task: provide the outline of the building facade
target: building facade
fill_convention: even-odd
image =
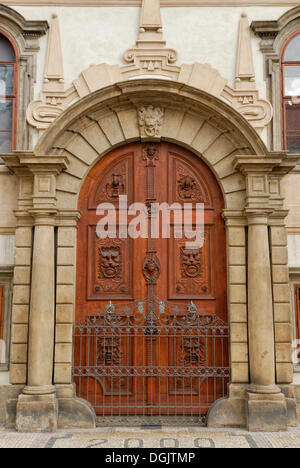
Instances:
[[[71,427],[91,428],[98,424],[150,423],[205,424],[211,427],[246,427],[250,430],[279,431],[298,424],[300,409],[300,368],[297,352],[300,335],[300,88],[300,7],[297,1],[261,0],[88,0],[6,0],[0,6],[0,198],[0,424],[22,431],[49,431]],[[159,218],[158,203],[172,204],[171,236],[129,236],[133,210],[124,218],[125,207],[118,203],[126,196],[128,202],[146,205],[143,221],[148,228]],[[203,247],[188,248],[184,235],[177,235],[179,207],[188,204],[193,217],[196,203],[204,205]],[[118,213],[117,236],[98,237],[99,204]]]

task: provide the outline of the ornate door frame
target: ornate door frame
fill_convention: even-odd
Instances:
[[[21,422],[25,406],[31,403],[32,396],[42,391],[54,420],[56,398],[60,401],[60,409],[65,405],[66,411],[59,412],[58,425],[78,424],[68,402],[74,396],[71,376],[76,256],[77,201],[81,186],[90,169],[105,154],[117,147],[132,141],[169,141],[185,147],[204,160],[214,173],[224,195],[227,237],[228,300],[231,334],[231,358],[232,380],[227,400],[219,401],[211,411],[208,423],[214,426],[246,425],[250,428],[283,429],[295,415],[296,406],[292,386],[293,371],[289,356],[292,341],[288,332],[291,326],[290,305],[287,270],[287,244],[284,220],[286,216],[280,186],[281,178],[295,166],[295,159],[283,153],[270,153],[249,123],[229,105],[205,92],[174,82],[163,80],[140,79],[121,83],[96,92],[73,105],[44,133],[32,154],[18,152],[4,157],[6,164],[21,178],[18,211],[16,270],[23,267],[23,255],[27,255],[26,266],[30,267],[31,237],[32,225],[37,233],[44,230],[51,240],[56,228],[56,297],[51,293],[49,298],[56,307],[55,362],[49,362],[49,374],[54,365],[54,379],[50,381],[45,374],[40,382],[26,379],[27,361],[11,363],[11,384],[26,386],[19,398],[17,416]],[[14,288],[14,311],[19,310],[21,292],[27,293],[22,303],[36,300],[40,309],[44,300],[34,276],[39,266],[38,248],[43,250],[42,237],[36,236],[33,251],[33,276],[25,290],[16,284]],[[36,368],[46,365],[42,354],[38,360],[36,354],[39,343],[32,327],[29,322],[29,339],[35,346],[29,347],[28,370],[35,361]],[[82,424],[94,424],[91,409],[86,406]],[[48,275],[53,276],[54,259],[47,264]],[[277,420],[270,423],[268,411],[276,411]],[[54,315],[51,309],[46,312],[50,324],[54,324]],[[12,330],[20,325],[14,313]],[[269,357],[262,362],[261,357],[265,352]],[[260,322],[262,309],[266,320]],[[257,248],[261,254],[257,263]],[[76,400],[76,404],[84,406],[83,402]],[[49,342],[48,352],[54,344]],[[265,401],[270,402],[267,410]]]

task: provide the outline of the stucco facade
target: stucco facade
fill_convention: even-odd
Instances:
[[[22,431],[47,431],[69,427],[94,427],[96,420],[93,406],[77,397],[72,374],[73,356],[73,328],[76,315],[77,227],[80,216],[78,202],[82,188],[91,171],[103,157],[132,142],[170,142],[188,150],[205,162],[221,189],[224,201],[223,219],[226,226],[226,253],[230,364],[231,374],[227,398],[213,402],[206,423],[211,427],[247,427],[251,430],[283,430],[297,424],[300,411],[300,370],[292,360],[296,336],[296,308],[293,285],[300,283],[300,227],[299,156],[283,150],[281,135],[281,84],[278,70],[282,45],[291,33],[300,29],[300,9],[296,2],[264,1],[217,1],[213,2],[195,1],[59,1],[18,0],[0,4],[0,28],[14,40],[20,57],[17,144],[13,153],[1,155],[4,162],[0,167],[0,273],[11,291],[6,300],[6,360],[0,369],[0,424]],[[147,133],[147,124],[139,121],[140,108],[161,109],[161,121],[154,138]]]

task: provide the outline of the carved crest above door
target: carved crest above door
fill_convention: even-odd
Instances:
[[[229,86],[226,78],[222,77],[219,71],[207,64],[200,63],[176,65],[177,54],[175,50],[167,48],[164,40],[160,10],[160,0],[143,0],[138,40],[135,48],[128,50],[124,53],[125,66],[104,64],[92,65],[75,79],[70,87],[66,89],[64,83],[63,60],[58,16],[54,15],[50,27],[43,89],[39,100],[32,101],[27,110],[27,121],[39,130],[45,130],[56,120],[63,111],[75,102],[93,92],[114,84],[126,81],[135,77],[166,78],[203,90],[226,102],[243,115],[259,133],[271,122],[273,110],[269,101],[260,98],[256,85],[251,46],[250,28],[247,16],[243,14],[240,21],[238,40],[235,79],[234,87]],[[163,115],[163,109],[146,105],[137,109],[139,125],[142,139],[152,138],[160,139],[160,120]],[[155,122],[150,122],[154,118]]]

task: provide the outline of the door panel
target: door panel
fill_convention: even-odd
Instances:
[[[114,151],[102,159],[91,171],[82,189],[79,205],[82,215],[78,228],[77,285],[74,373],[78,394],[92,403],[98,415],[105,417],[118,415],[169,416],[204,415],[215,400],[225,394],[229,376],[228,359],[228,336],[226,301],[225,229],[221,214],[224,205],[221,191],[212,173],[201,160],[186,150],[167,143],[145,144],[136,143]],[[177,219],[171,211],[171,238],[162,238],[162,228],[157,238],[112,238],[99,239],[96,234],[96,225],[100,218],[95,211],[100,203],[111,203],[117,210],[117,230],[122,233],[133,217],[124,220],[124,213],[119,212],[119,195],[128,195],[128,203],[137,202],[146,204],[148,228],[159,213],[149,207],[151,203],[191,203],[190,210],[194,220],[196,203],[205,203],[205,241],[202,249],[191,249],[186,246],[186,237],[178,238],[174,235]]]

